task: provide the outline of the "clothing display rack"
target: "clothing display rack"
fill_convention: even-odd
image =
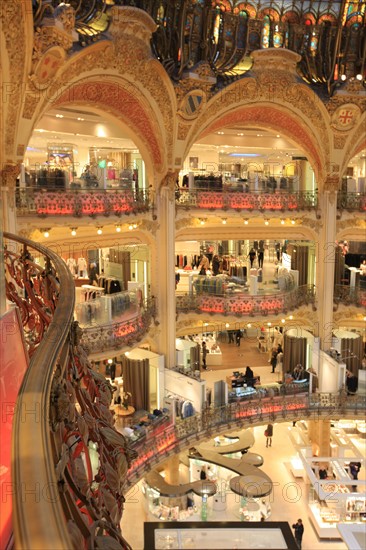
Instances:
[[[97,276],[98,285],[99,287],[103,287],[105,289],[105,293],[108,294],[118,293],[122,291],[122,286],[121,281],[115,278],[111,277],[107,277],[104,275],[101,275]]]

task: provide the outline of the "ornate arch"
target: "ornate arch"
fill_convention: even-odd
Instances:
[[[362,150],[366,148],[365,126],[366,120],[366,111],[361,115],[361,120],[354,131],[348,142],[347,148],[344,155],[343,160],[344,158],[341,168],[341,173],[343,173],[348,164],[350,160]]]
[[[129,129],[132,137],[150,165],[150,169],[154,166],[159,172],[163,167],[164,157],[162,149],[163,140],[157,123],[149,107],[134,87],[127,87],[123,81],[118,82],[109,80],[101,81],[91,77],[74,84],[65,90],[52,105],[53,108],[62,107],[69,104],[92,108],[98,111],[102,111],[117,118],[120,123],[124,123]]]
[[[188,154],[189,150],[198,138],[231,124],[256,125],[262,128],[271,128],[280,132],[297,143],[307,154],[314,170],[318,182],[322,181],[326,172],[326,165],[331,156],[330,139],[329,114],[316,94],[304,84],[298,82],[296,74],[296,66],[300,56],[284,49],[270,49],[253,52],[254,65],[251,71],[253,77],[241,79],[214,96],[207,104],[206,108],[198,118],[188,135],[184,156]]]

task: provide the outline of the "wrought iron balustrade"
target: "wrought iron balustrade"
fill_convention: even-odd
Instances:
[[[248,398],[240,402],[221,407],[210,407],[191,417],[177,420],[175,425],[172,424],[156,437],[152,431],[144,441],[137,441],[133,446],[139,457],[133,464],[128,473],[128,481],[130,485],[136,483],[145,473],[172,454],[182,451],[206,439],[214,437],[222,433],[226,433],[231,429],[242,429],[272,422],[287,422],[303,418],[310,420],[328,419],[344,417],[363,417],[366,405],[366,395],[360,395],[348,396],[341,392],[335,394],[323,393],[284,395],[272,398]]]
[[[303,285],[293,290],[263,295],[248,295],[243,293],[234,295],[191,294],[183,295],[176,294],[176,309],[178,313],[204,313],[243,316],[250,316],[276,314],[293,310],[303,305],[313,304],[315,308],[316,293],[314,285]]]
[[[122,322],[116,322],[108,324],[85,328],[84,327],[81,342],[83,346],[89,354],[103,352],[109,350],[116,350],[126,346],[132,346],[137,344],[148,331],[152,320],[155,316],[156,306],[154,297],[145,302],[145,304],[134,316],[129,319]]]
[[[73,320],[75,295],[73,278],[65,263],[55,253],[36,243],[4,233],[5,282],[7,298],[19,307],[31,357],[30,363],[14,406],[13,431],[12,484],[20,490],[13,491],[13,525],[16,547],[41,549],[100,548],[131,549],[121,534],[120,523],[123,509],[126,474],[137,453],[130,448],[126,439],[114,429],[114,417],[109,409],[112,397],[112,388],[103,376],[93,372],[85,351],[80,343],[81,330]],[[33,262],[33,255],[45,257],[45,269]],[[22,488],[33,491],[26,496]]]
[[[311,210],[317,208],[317,193],[308,191],[288,192],[276,191],[272,193],[262,192],[249,192],[237,191],[200,189],[188,190],[182,187],[176,197],[176,207],[193,208],[215,210],[258,211],[266,211],[281,212],[290,211]]]
[[[352,305],[359,307],[366,308],[366,288],[362,289],[357,287],[352,287],[349,285],[335,285],[334,292],[333,300],[335,304]]]
[[[148,191],[142,190],[137,191],[112,189],[96,190],[49,190],[33,188],[18,188],[16,191],[16,205],[18,215],[32,215],[36,214],[40,217],[55,216],[72,216],[76,217],[104,215],[105,216],[111,215],[120,216],[124,214],[136,214],[148,211],[151,205]]]
[[[339,192],[337,196],[337,208],[341,210],[356,211],[366,212],[366,193],[357,193]]]

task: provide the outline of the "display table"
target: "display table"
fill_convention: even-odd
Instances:
[[[117,416],[123,416],[121,417],[129,416],[135,413],[135,408],[131,406],[128,406],[127,409],[121,405],[117,405],[113,406],[113,408],[114,411]]]
[[[341,537],[339,532],[337,528],[337,524],[339,523],[339,514],[330,509],[326,507],[319,507],[319,505],[314,503],[315,504],[310,504],[308,508],[309,512],[309,516],[312,523],[319,538],[334,539],[340,539]]]

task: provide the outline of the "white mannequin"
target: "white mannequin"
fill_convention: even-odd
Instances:
[[[85,258],[83,257],[79,257],[77,261],[79,273],[79,277],[80,275],[82,277],[87,270],[87,262]]]

